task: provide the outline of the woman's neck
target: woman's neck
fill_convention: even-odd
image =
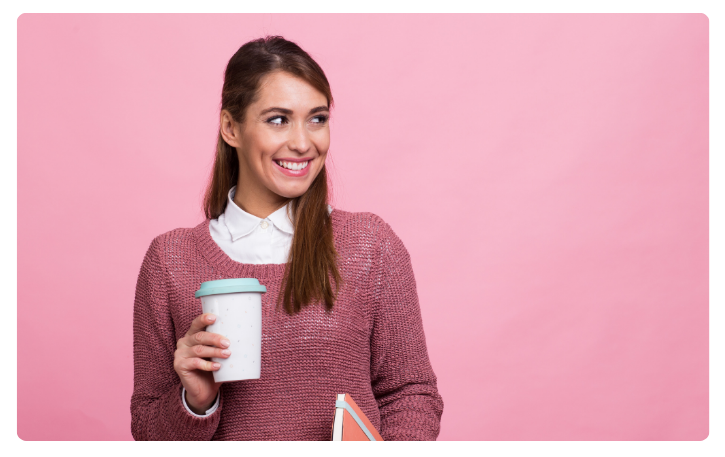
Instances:
[[[258,195],[254,193],[245,192],[243,187],[240,187],[238,183],[234,197],[234,203],[246,212],[259,218],[264,219],[274,212],[288,203],[291,199],[285,198],[278,195]]]

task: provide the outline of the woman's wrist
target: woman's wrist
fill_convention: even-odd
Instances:
[[[188,395],[188,391],[184,390],[185,401],[189,409],[193,412],[198,415],[207,415],[206,411],[210,409],[216,403],[216,399],[218,395],[218,393],[208,404],[199,406],[191,400]]]

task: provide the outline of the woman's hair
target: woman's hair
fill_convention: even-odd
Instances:
[[[285,311],[292,315],[300,311],[305,306],[316,300],[324,301],[327,312],[331,310],[340,288],[342,279],[337,267],[337,254],[334,246],[331,219],[327,209],[328,197],[328,186],[326,170],[324,164],[318,175],[304,194],[291,200],[290,205],[294,227],[294,235],[278,303],[282,302]],[[326,96],[330,108],[333,102],[330,86],[322,69],[309,55],[296,44],[279,36],[270,36],[245,43],[232,57],[226,68],[222,94],[221,109],[229,112],[236,122],[243,122],[247,107],[257,99],[259,86],[263,77],[275,71],[284,71],[302,79]],[[218,136],[216,154],[210,181],[206,190],[203,206],[207,219],[216,219],[225,211],[229,190],[237,183],[239,176],[239,162],[235,149],[224,141],[220,132]]]

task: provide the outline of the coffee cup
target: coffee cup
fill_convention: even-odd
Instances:
[[[260,284],[258,280],[253,278],[238,278],[203,282],[194,297],[201,299],[203,312],[215,314],[217,320],[207,327],[205,331],[222,335],[230,341],[231,356],[227,358],[214,358],[210,360],[221,364],[221,368],[213,372],[214,382],[226,382],[260,378],[261,370],[261,343],[262,317],[261,294],[266,292],[266,287]]]

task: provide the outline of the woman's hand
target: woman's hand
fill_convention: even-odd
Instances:
[[[207,325],[211,325],[216,319],[215,315],[208,313],[200,315],[193,321],[187,334],[177,342],[177,349],[174,354],[174,368],[186,390],[186,402],[190,409],[196,413],[203,415],[214,403],[221,383],[215,383],[212,372],[220,369],[220,364],[204,359],[213,357],[218,358],[228,358],[232,352],[228,348],[231,342],[221,335],[204,331]]]

